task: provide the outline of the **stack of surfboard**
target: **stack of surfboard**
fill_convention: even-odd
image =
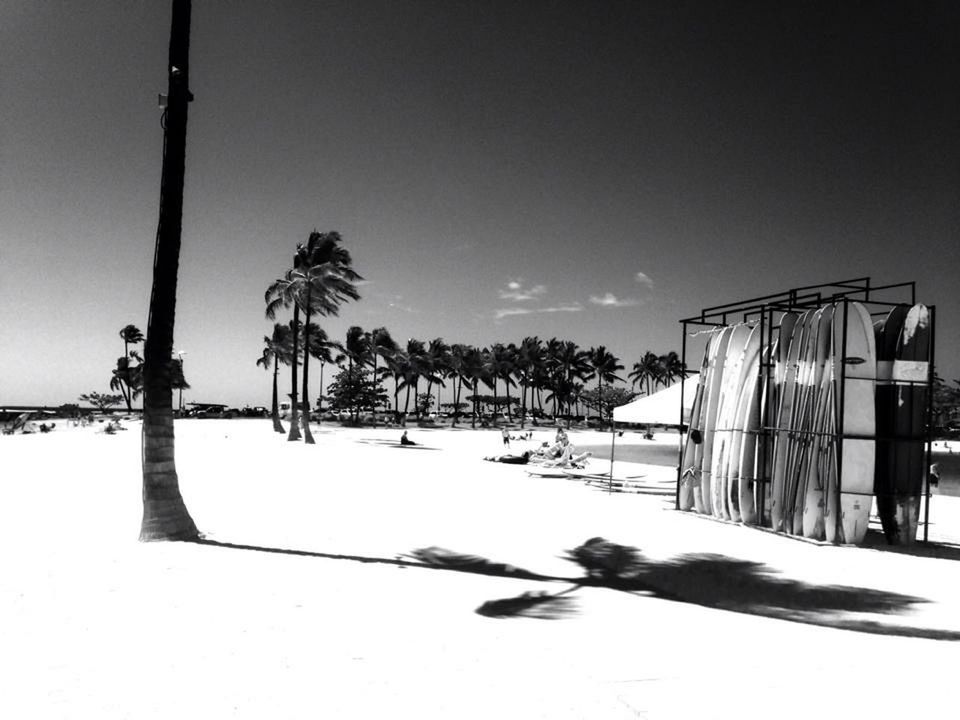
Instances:
[[[759,327],[742,324],[716,329],[710,333],[703,359],[682,460],[680,508],[746,524],[764,524],[777,531],[832,542],[858,544],[865,538],[875,491],[884,530],[891,542],[908,542],[915,538],[924,473],[923,434],[928,387],[929,315],[924,305],[896,308],[875,325],[862,303],[847,302],[781,315],[777,339],[764,348]]]

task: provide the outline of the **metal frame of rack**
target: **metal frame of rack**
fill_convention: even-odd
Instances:
[[[884,314],[897,305],[916,305],[916,285],[915,281],[874,286],[868,276],[841,281],[793,288],[782,292],[701,309],[699,315],[683,319],[681,360],[687,368],[687,339],[691,333],[691,326],[715,328],[728,325],[733,321],[760,324],[761,347],[771,347],[780,330],[780,321],[785,314],[801,312],[830,303],[840,304],[846,324],[849,302],[861,302],[874,317]],[[933,396],[935,365],[936,306],[927,306],[930,314],[928,375],[926,380],[912,383],[926,385],[925,429],[921,435],[868,435],[855,438],[885,441],[923,441],[925,445],[924,498],[923,543],[929,540],[929,510],[931,494],[928,469],[932,462]],[[761,417],[758,449],[757,507],[761,526],[770,526],[763,510],[771,479],[768,454],[772,448],[772,436],[777,430],[769,417]],[[836,421],[838,493],[842,490],[842,445],[844,438],[855,439],[843,433],[844,385],[846,378],[846,363],[840,362],[841,377],[837,379]],[[681,434],[677,472],[675,508],[679,510],[685,435]],[[764,358],[761,351],[760,379],[771,378],[776,358]],[[684,389],[681,388],[680,415],[683,423]],[[846,357],[846,337],[841,354]],[[769,415],[772,402],[764,404]]]

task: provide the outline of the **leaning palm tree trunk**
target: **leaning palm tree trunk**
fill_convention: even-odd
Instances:
[[[172,355],[179,256],[181,239],[187,115],[187,105],[191,97],[188,87],[188,61],[191,5],[189,0],[174,0],[169,51],[169,89],[162,171],[160,207],[143,371],[144,392],[142,436],[143,512],[140,536],[141,541],[197,539],[199,532],[182,499],[175,464],[173,409],[173,393],[169,361]]]

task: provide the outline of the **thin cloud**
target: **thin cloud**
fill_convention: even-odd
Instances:
[[[652,279],[649,276],[642,272],[637,272],[635,275],[635,279],[637,283],[647,288],[652,289],[654,284]]]
[[[541,308],[511,308],[499,309],[495,311],[495,317],[498,321],[504,317],[522,315],[567,312],[579,312],[583,310],[583,306],[578,303],[573,304]]]
[[[537,299],[546,293],[547,288],[543,285],[537,285],[527,288],[523,286],[522,281],[518,279],[508,282],[506,289],[499,290],[499,298],[505,300],[510,300],[519,302],[533,300]]]
[[[626,307],[635,306],[639,304],[638,300],[631,298],[618,299],[614,294],[608,292],[602,296],[591,296],[589,299],[591,303],[604,307]]]

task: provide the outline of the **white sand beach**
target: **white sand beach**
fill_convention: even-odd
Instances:
[[[0,588],[0,717],[13,718],[767,718],[836,717],[846,713],[872,717],[955,717],[953,681],[960,648],[960,498],[938,497],[931,503],[933,545],[906,552],[814,544],[673,511],[673,497],[661,492],[673,479],[672,468],[618,463],[616,475],[643,475],[652,493],[612,494],[573,479],[529,477],[523,467],[483,462],[482,457],[503,451],[499,431],[409,429],[417,448],[400,448],[398,429],[315,428],[316,446],[293,443],[271,432],[268,420],[190,420],[177,422],[177,462],[182,494],[207,543],[140,543],[139,424],[111,437],[93,428],[59,428],[50,434],[1,437],[3,498],[0,528],[4,549]],[[597,535],[641,551],[645,564],[635,585],[581,584],[585,572],[562,555]],[[608,433],[572,432],[576,445],[608,444]],[[553,435],[538,430],[531,446]]]

